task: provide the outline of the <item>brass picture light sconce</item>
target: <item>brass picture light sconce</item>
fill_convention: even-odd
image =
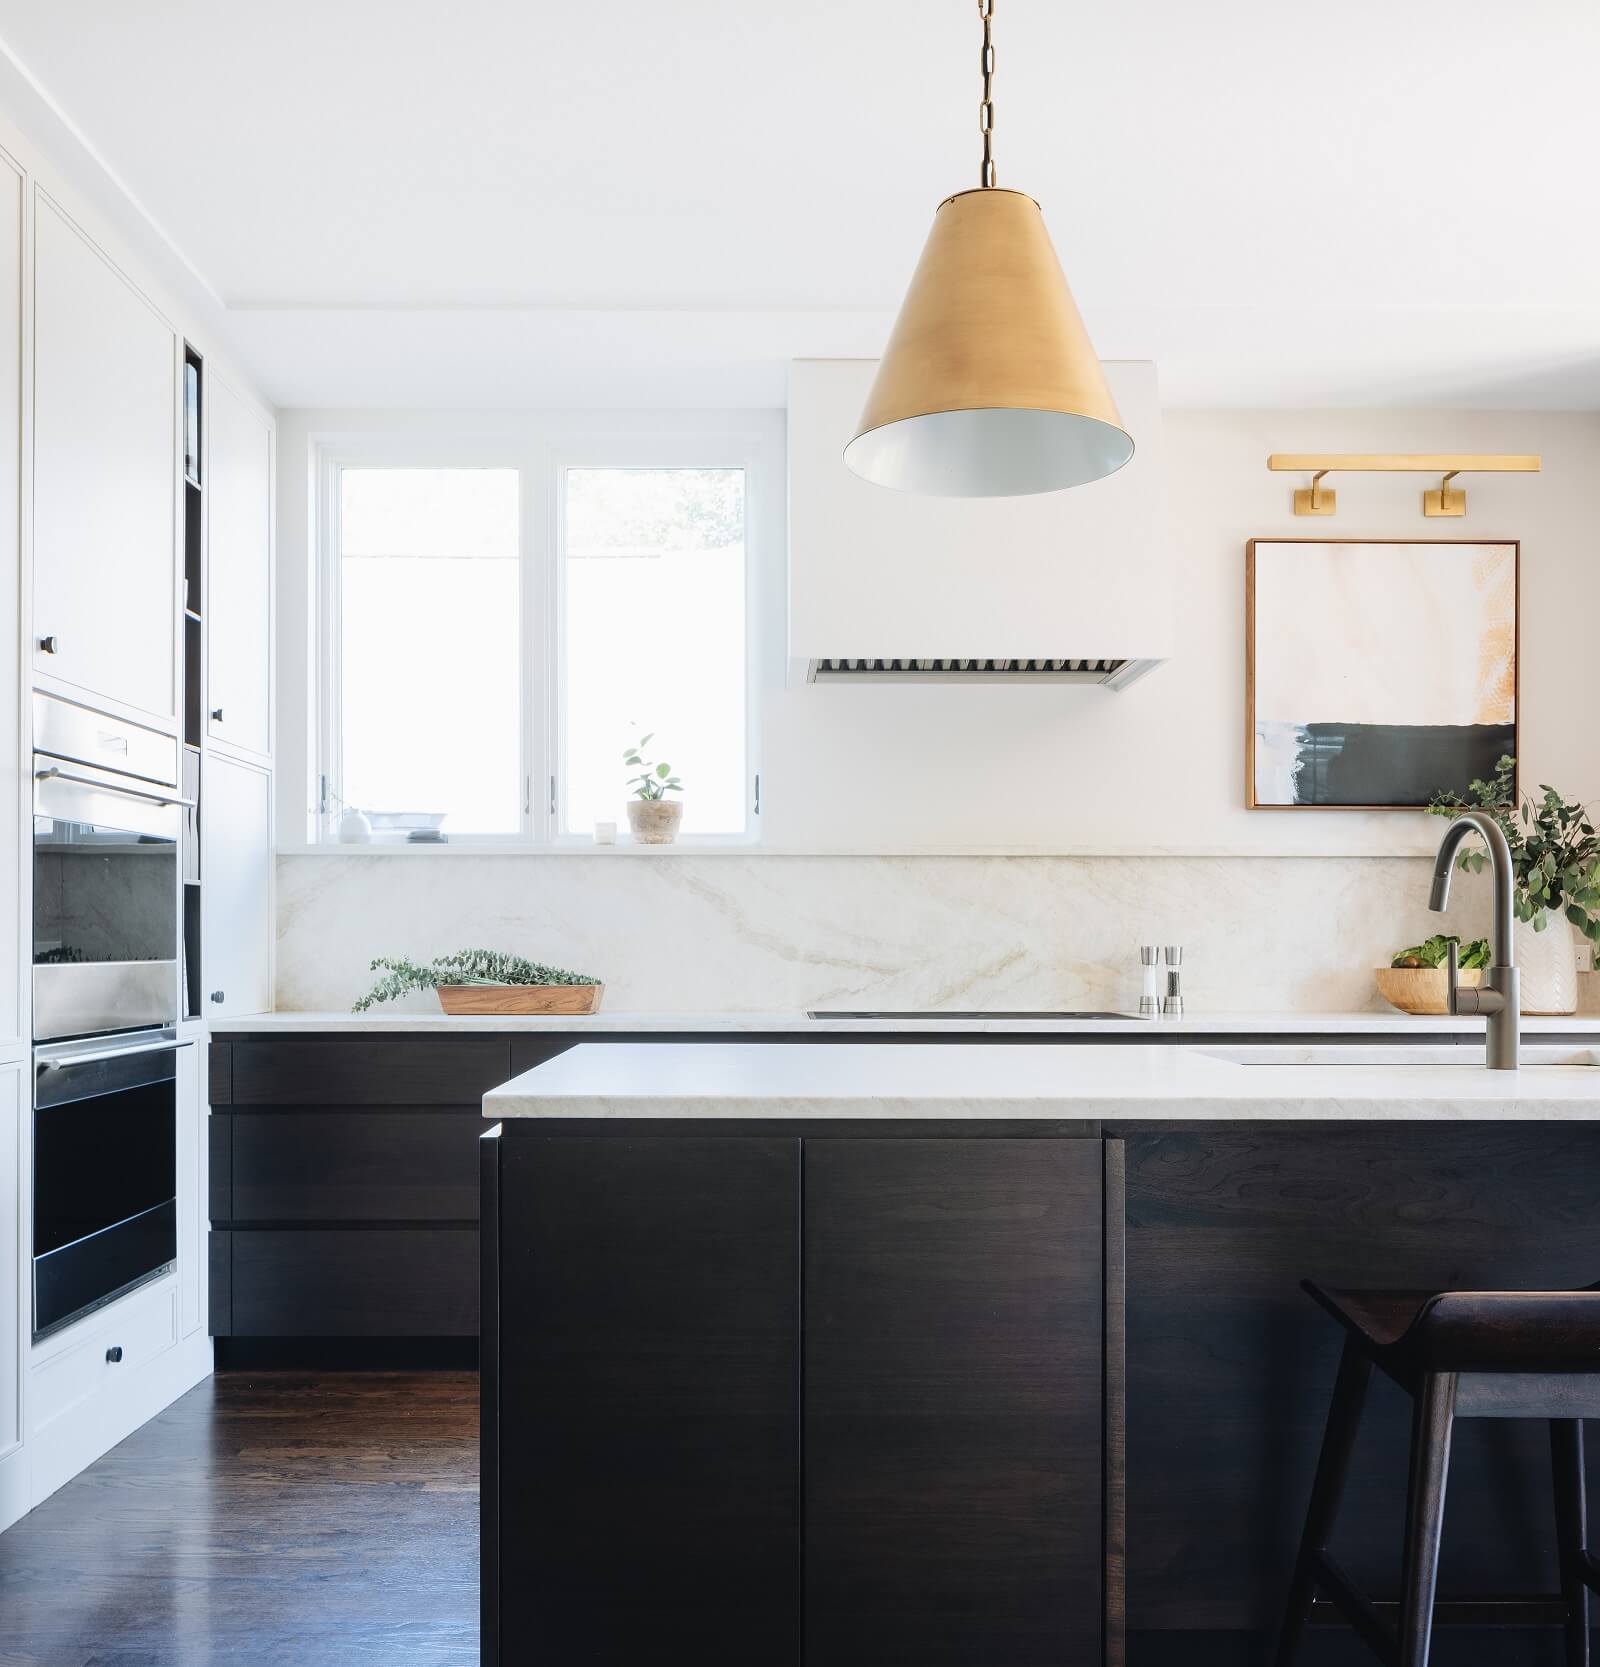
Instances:
[[[1398,472],[1439,474],[1440,487],[1423,492],[1424,517],[1462,517],[1466,511],[1466,491],[1450,485],[1458,474],[1470,472],[1497,473],[1538,473],[1543,465],[1540,455],[1488,454],[1277,454],[1268,456],[1269,471],[1312,474],[1311,486],[1294,491],[1293,505],[1296,516],[1333,516],[1337,508],[1337,493],[1331,488],[1324,488],[1321,483],[1331,473],[1387,473]]]

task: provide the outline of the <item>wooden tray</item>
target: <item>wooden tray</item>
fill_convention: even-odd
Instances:
[[[598,1010],[604,991],[603,984],[583,985],[440,986],[437,991],[443,1012],[454,1015],[570,1015],[589,1014]]]

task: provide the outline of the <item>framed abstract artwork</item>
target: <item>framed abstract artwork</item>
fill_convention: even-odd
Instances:
[[[1464,796],[1472,779],[1489,779],[1502,755],[1517,755],[1520,544],[1514,541],[1341,541],[1256,539],[1247,545],[1247,802],[1252,809],[1419,809],[1443,792]]]

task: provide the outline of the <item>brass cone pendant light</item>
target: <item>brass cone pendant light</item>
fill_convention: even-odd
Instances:
[[[1130,460],[1134,451],[1033,197],[995,185],[992,22],[995,0],[978,0],[983,25],[981,129],[983,144],[981,186],[942,202],[879,366],[856,436],[844,450],[851,470],[876,484],[920,494],[971,497],[1034,494],[1081,485],[1114,473]]]

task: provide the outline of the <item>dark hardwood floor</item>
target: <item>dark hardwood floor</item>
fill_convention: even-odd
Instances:
[[[0,1538],[0,1667],[452,1667],[478,1661],[478,1377],[466,1372],[228,1373],[207,1380],[84,1472]]]

